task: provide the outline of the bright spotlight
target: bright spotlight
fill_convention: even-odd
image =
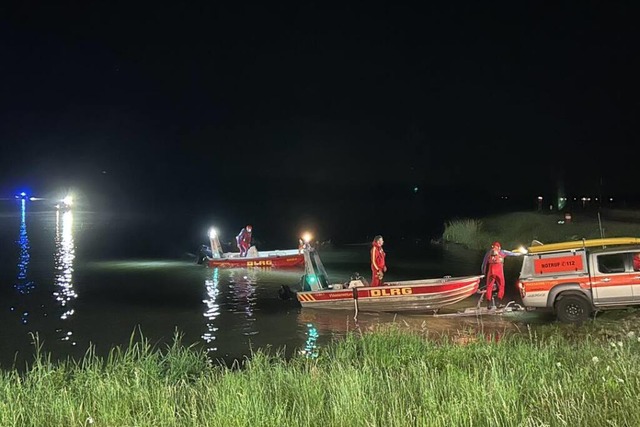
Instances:
[[[214,228],[210,228],[208,232],[209,238],[213,239],[213,238],[217,237],[217,230]]]

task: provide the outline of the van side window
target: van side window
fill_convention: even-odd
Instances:
[[[611,273],[621,273],[625,272],[625,265],[624,260],[625,254],[605,254],[597,256],[597,264],[599,272],[608,274]]]

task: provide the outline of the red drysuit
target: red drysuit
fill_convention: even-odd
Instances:
[[[489,303],[491,303],[491,301],[494,283],[497,284],[498,290],[498,299],[503,299],[505,288],[505,281],[503,268],[504,264],[504,258],[508,256],[517,256],[520,254],[502,249],[499,242],[494,242],[491,249],[486,254],[483,260],[482,267],[482,271],[486,278],[486,298]]]
[[[247,254],[247,252],[251,245],[252,235],[252,226],[247,226],[242,229],[238,236],[236,236],[237,245],[240,252],[240,257],[245,257]]]
[[[371,255],[371,260],[372,280],[370,286],[381,286],[383,283],[383,277],[386,270],[385,257],[386,255],[382,247],[383,242],[381,238],[380,240],[372,242]]]

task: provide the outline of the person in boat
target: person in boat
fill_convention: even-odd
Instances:
[[[384,243],[383,237],[380,235],[376,235],[373,241],[370,254],[371,261],[372,279],[370,286],[374,287],[383,285],[384,274],[387,270],[385,259],[386,255],[382,247]]]
[[[241,257],[246,257],[248,251],[251,246],[252,234],[252,226],[250,225],[245,226],[236,237],[237,245]]]
[[[517,256],[521,255],[520,253],[508,251],[501,248],[501,244],[496,241],[492,245],[490,250],[485,255],[482,264],[482,271],[486,278],[486,295],[485,295],[489,305],[488,309],[495,309],[496,307],[495,303],[492,298],[494,286],[497,286],[498,293],[497,298],[503,300],[505,288],[504,267],[504,258],[511,256]]]
[[[633,267],[634,271],[640,271],[640,252],[636,252],[633,256]]]

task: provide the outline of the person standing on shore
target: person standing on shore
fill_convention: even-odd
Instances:
[[[522,254],[506,250],[503,250],[500,243],[496,241],[492,245],[490,250],[485,254],[481,268],[486,277],[486,298],[489,305],[488,309],[495,309],[496,305],[492,298],[494,284],[497,285],[498,293],[497,297],[500,301],[504,296],[505,287],[504,268],[504,259],[508,256],[518,256]]]
[[[370,254],[371,262],[372,277],[371,286],[374,287],[383,285],[383,280],[384,274],[387,270],[385,259],[386,255],[382,247],[384,243],[383,237],[380,235],[376,235],[373,241]]]

